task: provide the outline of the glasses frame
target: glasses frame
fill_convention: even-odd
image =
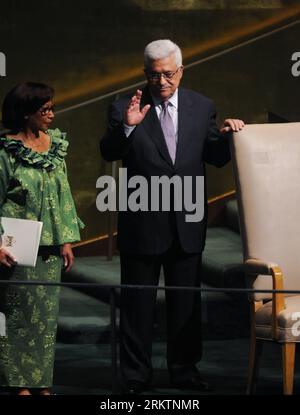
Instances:
[[[183,69],[183,66],[179,66],[175,71],[157,72],[151,72],[145,69],[144,71],[148,79],[154,82],[156,82],[160,80],[161,78],[162,77],[168,81],[170,81],[173,79],[180,69]],[[168,74],[170,75],[167,75]]]
[[[55,112],[55,108],[56,107],[52,106],[48,108],[44,108],[42,107],[37,111],[43,116],[48,115],[50,111],[51,112],[53,113]]]

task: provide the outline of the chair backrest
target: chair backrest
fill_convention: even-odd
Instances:
[[[300,289],[300,123],[281,123],[279,124],[261,124],[247,125],[242,131],[233,134],[233,138],[231,143],[232,159],[235,176],[240,219],[241,234],[243,243],[244,259],[258,259],[278,264],[284,274],[284,289]],[[271,289],[271,284],[268,278],[262,276],[255,279],[252,287],[260,289]],[[261,299],[261,294],[254,299]]]

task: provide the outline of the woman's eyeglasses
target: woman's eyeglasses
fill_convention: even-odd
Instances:
[[[56,107],[52,106],[50,107],[42,107],[38,110],[43,116],[48,114],[49,112],[53,112],[54,114],[55,108]]]

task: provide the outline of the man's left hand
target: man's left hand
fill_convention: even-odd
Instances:
[[[226,119],[223,123],[222,127],[220,128],[220,132],[223,133],[229,132],[232,131],[236,132],[241,130],[244,128],[245,124],[243,121],[244,120],[236,119]]]

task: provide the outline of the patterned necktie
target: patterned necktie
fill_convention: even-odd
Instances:
[[[165,101],[161,103],[162,110],[160,116],[160,121],[163,132],[170,156],[174,165],[175,162],[176,150],[176,141],[175,130],[172,118],[168,110],[169,101]]]

